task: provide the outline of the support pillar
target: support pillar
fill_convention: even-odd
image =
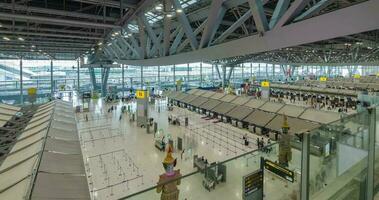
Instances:
[[[368,162],[367,175],[366,194],[367,194],[366,199],[374,199],[374,186],[375,166],[375,151],[376,131],[376,109],[377,108],[373,107],[368,109],[369,113],[370,121],[369,125],[368,152]]]
[[[89,70],[90,79],[93,87],[93,90],[97,90],[98,87],[97,86],[95,73],[94,68],[91,67],[87,70]]]
[[[253,66],[251,62],[250,64],[250,79],[252,77],[253,73]]]
[[[222,74],[223,72],[222,77],[222,88],[225,89],[226,85],[226,67],[224,64],[222,67]]]
[[[176,87],[176,65],[173,65],[173,75],[174,87]]]
[[[309,172],[310,164],[309,166],[310,154],[310,137],[309,133],[303,133],[302,136],[302,140],[301,159],[301,185],[300,192],[301,200],[308,200],[309,198]]]
[[[54,95],[54,88],[55,88],[54,84],[53,80],[54,82],[53,77],[53,60],[51,60],[50,67],[50,72],[51,86],[51,99],[53,99]]]
[[[101,89],[102,97],[105,97],[107,94],[107,82],[109,77],[110,69],[111,68],[102,68],[101,71],[102,69],[101,74],[102,80]]]
[[[256,75],[260,78],[258,79],[261,79],[261,66],[259,62],[258,67],[258,75]]]
[[[20,59],[20,71],[19,69],[20,73],[20,104],[22,105],[24,104],[23,95],[23,65],[22,56]]]
[[[268,63],[266,63],[266,80],[270,79],[269,78],[268,73]]]
[[[202,87],[203,79],[202,66],[202,62],[200,62],[200,87]]]
[[[189,76],[190,78],[189,73],[190,69],[189,64],[188,62],[187,65],[187,82],[186,87],[187,91],[189,88]]]
[[[243,83],[245,79],[244,78],[244,71],[245,65],[244,64],[240,64],[241,69],[242,68],[241,72],[242,70],[242,81]]]
[[[160,66],[158,66],[158,81],[157,79],[158,83],[158,88],[160,88],[161,84],[160,71]]]
[[[212,85],[214,88],[214,65],[212,63]]]
[[[141,80],[140,85],[141,83],[140,88],[143,89],[143,68],[141,65],[140,74],[140,82]]]
[[[122,95],[124,98],[125,94],[125,82],[124,73],[124,69],[125,67],[123,63],[122,66]]]
[[[77,63],[77,90],[79,94],[80,92],[80,58],[78,58]]]

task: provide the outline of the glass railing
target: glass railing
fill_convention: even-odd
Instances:
[[[271,200],[288,199],[301,200],[301,178],[302,146],[295,143],[302,143],[301,134],[294,134],[290,136],[292,146],[288,166],[278,165],[279,142],[263,149],[255,150],[222,162],[217,163],[208,167],[166,182],[160,183],[155,186],[125,197],[122,199],[141,200],[150,200],[161,199],[162,191],[167,191],[176,187],[179,191],[177,199],[184,200],[194,199],[198,200],[207,199],[242,199],[247,191],[246,177],[258,172],[263,168],[263,175],[262,190],[264,198]],[[344,199],[355,200],[366,199],[367,186],[369,139],[370,113],[366,110],[325,125],[304,134],[309,134],[310,141],[309,158],[310,164],[308,190],[309,199]],[[259,190],[259,183],[254,180],[258,176],[251,176],[255,185],[254,194]],[[375,194],[379,178],[379,173],[375,178],[374,190]],[[379,168],[379,152],[376,157],[375,167]],[[283,173],[289,175],[283,177]]]
[[[311,154],[310,159],[310,170],[309,183],[310,199],[346,199],[353,200],[366,199],[365,195],[366,191],[365,187],[367,175],[367,164],[369,133],[369,124],[370,120],[368,111],[366,110],[355,115],[346,117],[339,120],[323,126],[311,132],[311,148],[316,147],[319,151],[319,155]]]
[[[278,144],[273,144],[263,149],[253,151],[219,163],[212,164],[203,170],[199,170],[193,173],[187,174],[176,180],[172,180],[132,195],[127,196],[123,199],[141,200],[152,199],[150,200],[161,199],[162,192],[166,194],[164,191],[176,185],[179,191],[179,199],[199,199],[224,199],[241,199],[244,194],[243,186],[244,177],[260,170],[261,168],[261,158],[269,160],[273,162],[277,162]],[[295,174],[295,179],[293,183],[275,175],[270,173],[264,173],[264,180],[262,183],[262,188],[266,195],[266,198],[270,194],[276,195],[278,200],[283,197],[288,197],[289,200],[293,195],[297,196],[299,191],[299,178],[298,174]],[[293,165],[288,168],[295,170],[299,166]],[[276,192],[280,190],[280,195]],[[159,178],[157,175],[157,183]],[[275,185],[271,185],[274,181]]]

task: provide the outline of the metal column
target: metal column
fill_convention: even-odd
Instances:
[[[125,87],[124,72],[124,64],[122,64],[122,95],[124,98],[125,94]]]
[[[242,84],[244,81],[244,64],[240,64],[240,66],[242,69],[241,68],[242,74]]]
[[[250,79],[252,77],[253,73],[253,66],[251,62],[250,64]]]
[[[302,135],[301,164],[301,185],[300,192],[301,200],[308,200],[309,198],[309,171],[310,165],[309,167],[310,153],[310,138],[309,134],[311,133],[303,133]]]
[[[275,64],[272,64],[272,78],[274,81],[275,75]]]
[[[376,127],[376,109],[377,108],[373,107],[368,109],[370,118],[368,142],[368,163],[366,193],[367,194],[366,199],[370,200],[374,199],[374,189],[375,161],[375,155]]]
[[[160,89],[161,88],[161,84],[160,73],[160,66],[158,66],[158,88]]]
[[[20,59],[20,71],[19,69],[20,73],[20,104],[22,105],[24,104],[23,95],[23,75],[22,77],[23,71],[23,67],[22,56]]]
[[[186,87],[187,91],[189,88],[189,69],[190,71],[189,63],[187,63],[187,82]]]
[[[80,92],[80,58],[78,58],[77,63],[77,90],[79,94]]]
[[[266,79],[268,80],[269,79],[268,72],[268,63],[266,63]]]
[[[200,87],[202,87],[203,78],[202,67],[202,62],[200,62]]]
[[[54,82],[53,77],[53,60],[51,60],[50,67],[50,72],[51,86],[51,99],[53,99],[54,93],[54,84],[53,80]]]
[[[176,67],[177,66],[173,65],[173,75],[174,87],[176,87]]]
[[[141,72],[140,77],[141,83],[140,87],[142,87],[139,89],[143,89],[143,68],[141,65],[141,67],[140,74]]]
[[[258,67],[258,75],[257,75],[260,79],[261,75],[261,67],[259,62]]]
[[[212,86],[214,86],[214,65],[212,63]]]

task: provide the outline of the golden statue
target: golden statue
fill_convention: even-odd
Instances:
[[[169,145],[167,153],[165,158],[163,162],[163,166],[165,170],[164,174],[160,175],[158,183],[157,192],[157,193],[161,193],[161,200],[178,200],[179,198],[179,190],[176,185],[180,185],[180,176],[181,178],[180,170],[173,170],[176,165],[176,161],[177,160],[172,157],[172,153],[173,151],[171,145]]]
[[[284,115],[282,128],[282,132],[281,136],[279,140],[279,164],[283,166],[288,167],[288,163],[292,160],[291,141],[291,137],[288,132],[290,128],[288,124],[287,117],[288,116]]]

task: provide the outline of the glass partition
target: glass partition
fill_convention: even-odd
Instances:
[[[353,200],[366,199],[365,195],[366,191],[365,185],[367,180],[367,164],[369,133],[369,115],[366,110],[361,113],[343,118],[335,122],[333,122],[311,132],[311,144],[309,188],[310,194],[310,199],[348,199]]]

